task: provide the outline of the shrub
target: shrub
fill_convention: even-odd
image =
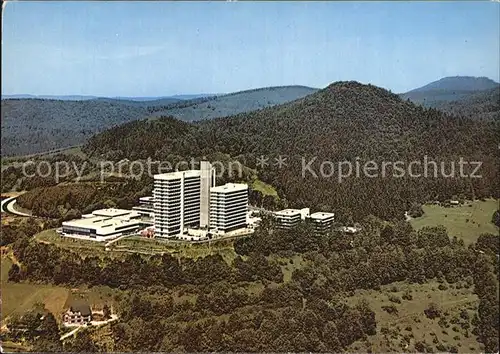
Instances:
[[[400,297],[394,295],[390,295],[389,297],[389,301],[400,304],[401,302],[401,298],[398,298]]]
[[[393,305],[388,305],[390,306],[382,306],[382,309],[388,313],[391,314],[397,314],[398,312],[397,308]]]
[[[425,315],[430,319],[434,319],[440,317],[441,315],[441,310],[438,306],[438,305],[434,303],[430,303],[427,309],[424,310]]]
[[[413,298],[411,293],[407,290],[402,296],[403,299],[406,300],[411,301]]]

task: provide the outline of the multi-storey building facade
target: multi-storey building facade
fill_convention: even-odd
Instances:
[[[317,212],[312,214],[311,214],[308,219],[309,221],[313,223],[316,232],[320,233],[324,233],[331,229],[332,226],[334,222],[334,213],[321,212]]]
[[[223,233],[237,229],[246,227],[246,223],[248,203],[248,185],[244,184],[239,184],[229,183],[221,186],[211,188],[210,193],[210,227],[217,232]]]
[[[302,209],[285,209],[280,211],[274,212],[274,217],[278,228],[287,229],[297,226],[302,220],[309,216],[310,208],[304,208]]]
[[[215,170],[212,166],[209,161],[201,161],[200,164],[201,186],[200,193],[200,227],[208,229],[210,225],[210,189],[215,187]]]
[[[171,237],[179,235],[183,233],[186,227],[199,227],[200,223],[200,205],[201,183],[201,174],[199,170],[190,170],[154,175],[154,215],[155,237]]]

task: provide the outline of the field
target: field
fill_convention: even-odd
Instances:
[[[410,222],[415,229],[419,229],[426,226],[433,226],[442,225],[446,227],[450,237],[456,236],[464,240],[466,244],[474,243],[481,233],[490,233],[498,235],[500,229],[491,222],[493,212],[499,208],[499,201],[494,199],[490,199],[483,201],[474,201],[464,205],[453,207],[444,207],[436,205],[423,205],[424,215],[421,217],[413,219]]]
[[[57,319],[60,319],[60,315],[70,302],[71,299],[80,298],[86,299],[91,306],[101,309],[104,304],[114,305],[115,301],[115,296],[121,291],[104,286],[98,286],[90,288],[85,287],[73,289],[53,285],[26,283],[16,283],[8,282],[8,272],[13,262],[8,257],[2,257],[1,264],[1,281],[2,303],[2,321],[13,314],[22,314],[30,310],[38,303],[43,303],[46,309],[53,313]]]
[[[31,309],[37,303],[44,303],[46,308],[56,315],[61,313],[69,293],[67,288],[52,285],[13,283],[7,282],[8,278],[8,272],[12,264],[11,260],[2,256],[1,265],[1,280],[2,302],[2,320],[16,313],[21,314]]]
[[[362,299],[366,300],[376,314],[377,328],[377,334],[369,337],[367,342],[358,341],[351,346],[350,351],[367,351],[369,346],[373,352],[408,352],[415,351],[415,345],[419,342],[432,347],[434,351],[447,351],[438,349],[439,345],[456,347],[459,352],[479,352],[482,348],[472,333],[471,319],[477,307],[478,300],[476,295],[472,293],[472,288],[463,287],[445,284],[449,289],[439,290],[437,281],[424,284],[418,284],[396,283],[382,287],[381,291],[368,290],[358,290],[353,296],[346,299],[352,306]],[[442,312],[441,318],[429,319],[423,312],[431,303],[436,303]],[[397,314],[390,314],[381,307],[393,305],[397,310]],[[411,300],[401,298],[406,291],[412,296]],[[465,321],[459,314],[463,311],[470,317]],[[391,301],[389,297],[395,300],[399,299],[401,303]]]

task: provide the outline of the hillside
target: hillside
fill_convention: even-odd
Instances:
[[[422,202],[435,198],[442,199],[451,198],[456,194],[483,196],[498,194],[498,170],[496,145],[499,137],[498,122],[480,122],[464,118],[449,116],[432,109],[428,110],[403,100],[398,96],[378,87],[351,82],[337,82],[320,91],[294,102],[253,112],[193,124],[181,134],[169,135],[171,149],[159,149],[167,132],[150,134],[153,122],[145,120],[94,136],[84,148],[89,155],[112,157],[118,159],[127,157],[167,159],[170,155],[199,156],[220,152],[236,157],[249,167],[256,168],[257,157],[268,156],[270,165],[260,171],[260,179],[276,187],[278,193],[296,207],[303,206],[334,211],[347,218],[352,211],[358,218],[371,214],[387,219],[400,218],[412,202]],[[414,160],[422,161],[425,155],[434,160],[446,162],[446,172],[450,169],[451,162],[461,157],[466,161],[483,161],[482,179],[442,178],[350,177],[339,182],[337,178],[338,170],[325,178],[306,172],[304,177],[302,167],[315,157],[311,167],[319,175],[321,162],[326,161],[324,167],[328,175],[332,165],[336,168],[338,162],[347,160],[353,162],[360,156],[361,166],[368,160],[383,161],[402,161],[407,164]],[[288,157],[286,168],[279,169],[272,165],[279,154]],[[170,122],[171,118],[161,119]]]
[[[140,107],[146,107],[160,105],[167,105],[174,104],[179,102],[183,102],[184,100],[176,98],[171,97],[157,98],[152,98],[150,99],[146,98],[142,99],[130,98],[112,98],[103,97],[93,99],[100,102],[105,102],[124,105]]]
[[[2,150],[2,156],[29,154],[44,151],[82,144],[89,137],[96,133],[116,125],[147,116],[146,108],[92,100],[74,101],[45,100],[31,99],[12,99],[10,100],[2,100],[2,136],[1,140]]]
[[[184,121],[193,121],[217,118],[253,111],[288,102],[304,97],[317,91],[317,89],[303,86],[284,86],[280,87],[274,87],[262,88],[238,92],[220,96],[206,97],[191,102],[181,103],[178,106],[174,105],[167,107],[156,107],[151,110],[156,116],[169,115]]]
[[[475,92],[468,95],[458,100],[452,101],[439,101],[434,103],[433,107],[445,112],[455,115],[458,115],[475,119],[500,119],[500,88],[493,89]]]
[[[464,99],[477,92],[491,90],[499,87],[499,83],[485,77],[457,76],[453,77],[446,77],[428,84],[422,87],[410,91],[400,95],[404,99],[409,99],[414,102],[429,107],[437,108],[437,106],[443,102],[454,101]]]
[[[84,143],[89,137],[110,127],[150,116],[171,115],[185,121],[207,119],[246,112],[295,100],[315,91],[315,89],[299,86],[286,86],[259,89],[218,96],[197,97],[189,100],[169,97],[144,101],[130,100],[115,98],[97,98],[76,101],[64,100],[34,99],[10,99],[2,100],[2,156],[21,155],[35,153],[72,146]]]

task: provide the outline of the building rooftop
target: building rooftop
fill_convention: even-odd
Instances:
[[[248,189],[248,185],[247,184],[239,183],[228,183],[226,184],[221,186],[213,187],[209,190],[220,193],[224,193],[236,191],[246,190]]]
[[[278,215],[288,215],[286,216],[292,215],[301,214],[301,210],[297,209],[283,209],[285,210],[278,211],[273,214]]]
[[[340,228],[341,231],[346,233],[350,233],[352,234],[357,232],[361,229],[354,227],[348,226],[344,226]]]
[[[146,202],[154,201],[154,197],[152,196],[144,196],[146,197],[141,197],[140,196],[139,201]]]
[[[154,179],[157,180],[173,180],[182,178],[183,174],[186,177],[192,177],[201,176],[201,174],[200,170],[186,170],[184,171],[179,171],[160,174],[158,174],[154,175]]]
[[[70,304],[69,308],[73,313],[78,312],[80,312],[82,316],[88,316],[92,314],[91,309],[89,305],[85,300],[81,299],[73,299]]]
[[[329,218],[334,217],[335,214],[334,213],[322,212],[314,212],[316,213],[312,213],[310,216],[311,219],[323,220]]]
[[[111,208],[107,209],[101,209],[93,211],[92,214],[95,216],[114,217],[130,214],[131,212],[130,210]]]
[[[131,219],[133,220],[115,218],[103,217],[97,216],[92,218],[78,219],[63,222],[63,226],[70,226],[86,228],[98,228],[113,227],[130,224],[136,223],[140,221],[139,219]]]

